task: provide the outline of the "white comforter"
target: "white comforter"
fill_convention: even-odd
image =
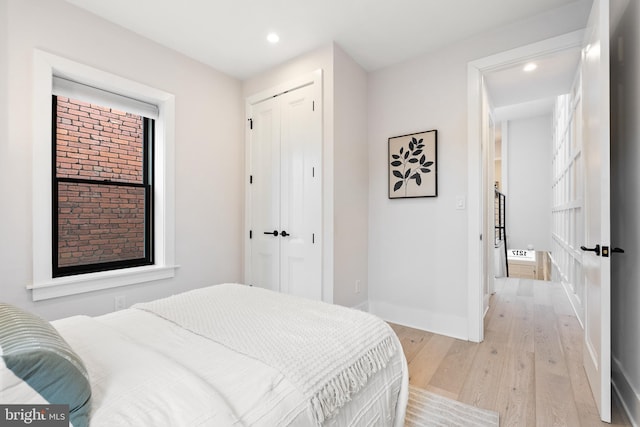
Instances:
[[[285,376],[273,367],[184,329],[173,323],[141,310],[129,309],[95,318],[77,316],[52,322],[83,360],[89,372],[93,389],[91,426],[260,426],[269,427],[313,425],[307,399]],[[325,426],[402,426],[406,401],[407,377],[406,362],[400,350],[386,366],[371,377],[364,388],[339,410],[337,415],[325,421]]]

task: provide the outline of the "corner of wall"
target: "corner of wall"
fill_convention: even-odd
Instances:
[[[633,426],[636,427],[640,425],[640,393],[634,389],[630,381],[629,375],[625,371],[618,358],[612,357],[611,371],[612,377],[612,384],[616,395],[623,407]]]
[[[638,54],[640,43],[640,3],[635,1],[610,3],[616,10],[612,10],[611,21],[611,53],[617,53],[610,62],[611,88],[619,88],[611,91],[611,101],[612,113],[616,119],[611,121],[612,133],[611,156],[611,243],[624,248],[628,255],[618,257],[611,263],[611,324],[612,382],[615,390],[633,425],[640,426],[640,366],[638,333],[640,294],[637,285],[640,278],[640,271],[637,267],[637,254],[640,250],[640,226],[637,221],[640,210],[640,174],[637,167],[640,155],[637,143],[640,133],[636,118],[640,94],[640,58]]]
[[[334,188],[333,193],[334,239],[334,303],[349,306],[366,304],[368,297],[368,162],[367,119],[367,72],[338,45],[333,43],[334,99],[333,172]]]
[[[369,312],[382,318],[389,322],[459,339],[468,340],[468,323],[466,317],[438,313],[430,310],[417,309],[381,301],[369,301]]]

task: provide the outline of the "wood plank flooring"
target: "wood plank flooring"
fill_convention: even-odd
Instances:
[[[408,364],[411,384],[444,396],[479,407],[500,412],[500,426],[631,426],[619,404],[614,400],[612,410],[612,424],[601,423],[582,365],[582,330],[560,285],[550,282],[510,278],[497,280],[495,294],[491,297],[489,310],[485,319],[485,340],[478,344],[447,337],[395,324],[391,325],[400,339]]]

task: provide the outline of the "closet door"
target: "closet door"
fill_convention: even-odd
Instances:
[[[283,292],[319,300],[321,299],[321,254],[320,249],[321,199],[320,170],[321,146],[318,114],[314,111],[313,90],[309,86],[281,95],[281,230],[286,233],[281,233],[280,285]]]
[[[252,106],[252,123],[250,150],[250,215],[251,220],[250,259],[251,270],[248,278],[251,284],[262,287],[318,300],[322,298],[321,263],[321,119],[312,96],[314,92],[312,86],[306,86],[266,100]]]
[[[250,244],[251,248],[250,265],[251,276],[249,280],[249,284],[278,291],[280,290],[279,266],[280,252],[280,204],[275,201],[280,201],[280,112],[279,101],[276,97],[259,103],[252,108],[253,122],[250,148],[251,152],[251,173],[250,200],[251,234]]]

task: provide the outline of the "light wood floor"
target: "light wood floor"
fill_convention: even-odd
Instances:
[[[496,292],[491,298],[489,310],[485,319],[485,340],[478,344],[434,334],[398,325],[392,325],[402,344],[408,363],[411,384],[458,401],[499,412],[501,426],[609,426],[601,422],[582,365],[582,330],[560,285],[555,283],[521,279],[501,279],[496,285]],[[613,426],[632,426],[615,400],[613,406]]]

